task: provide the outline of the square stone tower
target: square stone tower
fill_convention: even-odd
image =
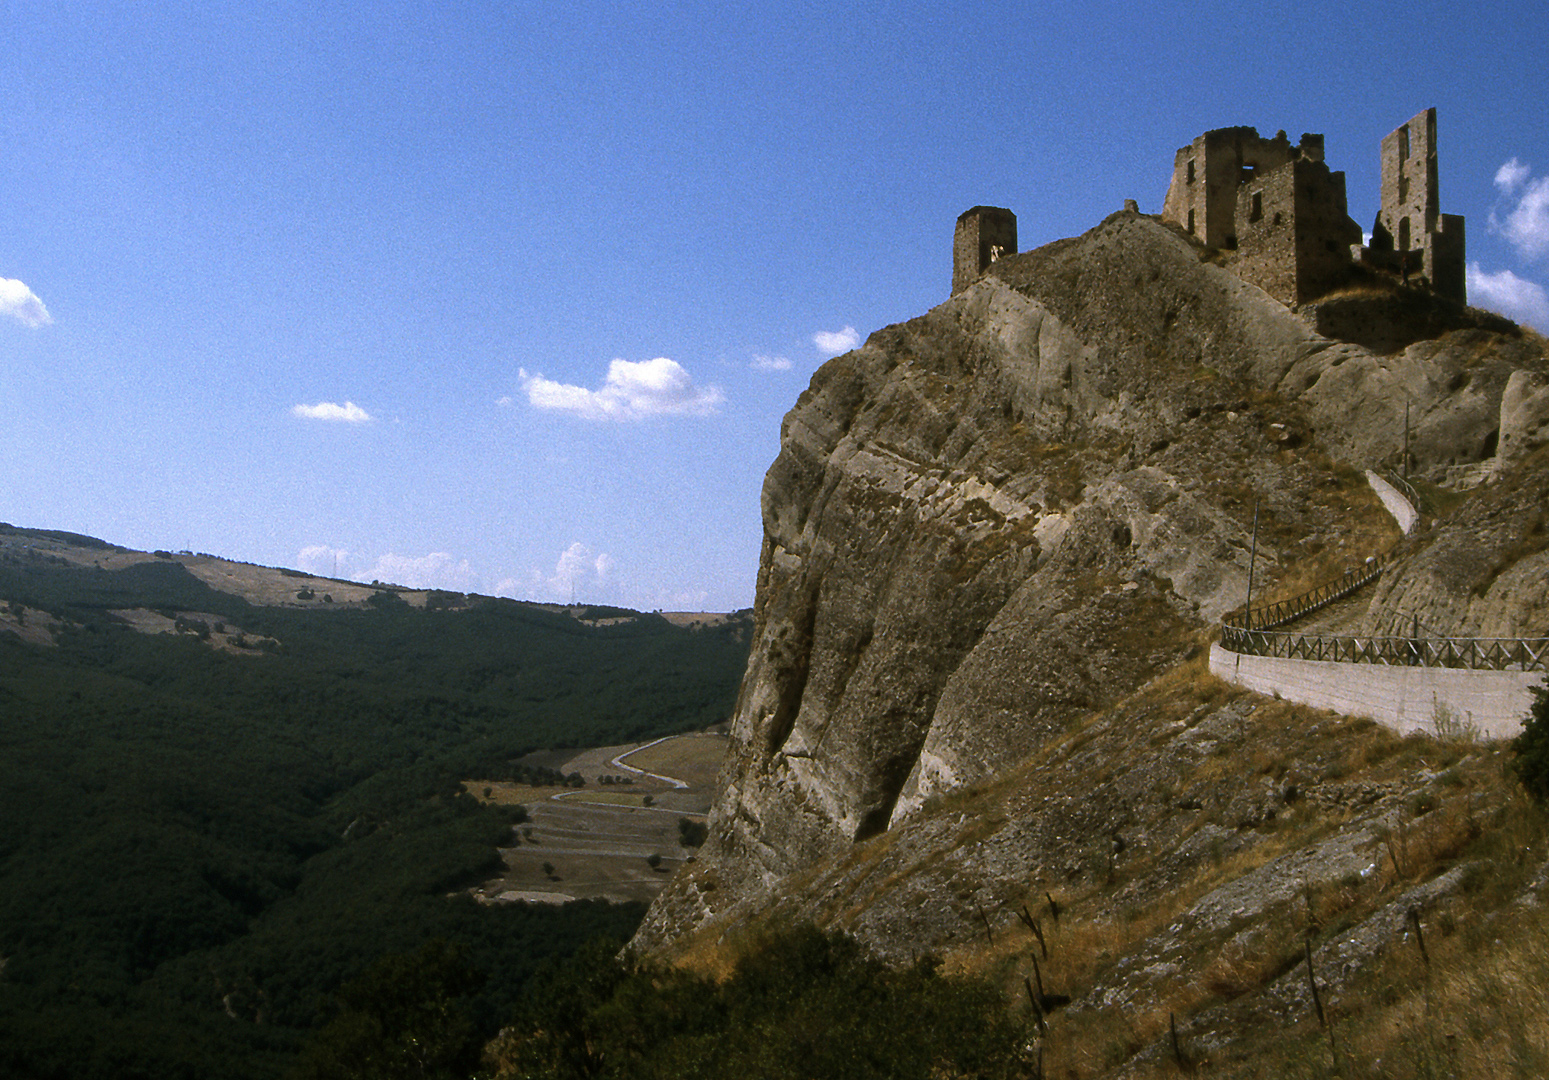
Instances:
[[[1017,253],[1017,226],[1015,214],[1008,209],[986,206],[977,206],[959,215],[956,224],[953,249],[952,293],[956,294],[969,286],[981,276],[991,263],[1003,256]]]
[[[1232,271],[1289,306],[1309,301],[1341,283],[1349,271],[1351,245],[1359,245],[1362,231],[1347,215],[1344,172],[1331,171],[1324,161],[1324,136],[1305,132],[1294,146],[1282,130],[1266,140],[1252,126],[1210,130],[1176,152],[1173,173],[1161,217],[1180,226],[1207,246],[1223,251]]]
[[[1380,251],[1392,247],[1402,271],[1428,280],[1433,293],[1466,303],[1464,216],[1440,214],[1435,107],[1418,114],[1384,138],[1381,144],[1381,207],[1373,247]]]

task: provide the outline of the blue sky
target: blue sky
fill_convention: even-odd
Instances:
[[[1549,328],[1548,20],[1532,5],[1322,4],[497,4],[85,3],[3,0],[0,57],[0,521],[85,532],[137,548],[187,548],[260,563],[536,599],[720,610],[751,604],[760,542],[759,491],[785,413],[824,358],[947,297],[954,218],[980,202],[1014,209],[1023,249],[1085,230],[1131,197],[1158,212],[1175,149],[1210,127],[1325,132],[1329,164],[1346,172],[1352,217],[1369,229],[1377,208],[1379,138],[1427,106],[1439,108],[1442,210],[1468,216],[1471,299]]]

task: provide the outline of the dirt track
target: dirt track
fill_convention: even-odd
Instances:
[[[565,761],[560,772],[579,772],[588,782],[580,789],[535,788],[509,783],[489,784],[493,801],[521,803],[528,807],[529,821],[517,830],[517,845],[502,850],[507,872],[476,890],[484,902],[519,901],[561,903],[572,899],[651,900],[693,850],[680,845],[679,821],[685,818],[701,822],[709,806],[715,778],[726,744],[726,736],[700,733],[646,743],[588,749]],[[654,870],[648,860],[653,854],[662,857]],[[603,777],[632,783],[601,783]],[[481,785],[468,785],[482,796]]]

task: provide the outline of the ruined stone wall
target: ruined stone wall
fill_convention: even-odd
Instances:
[[[1424,272],[1431,282],[1434,292],[1462,303],[1467,303],[1465,266],[1466,246],[1465,220],[1463,215],[1441,214],[1438,231],[1431,236],[1425,259]]]
[[[1297,235],[1296,242],[1297,303],[1315,299],[1345,283],[1351,274],[1351,249],[1362,242],[1362,230],[1348,215],[1345,173],[1330,171],[1324,163],[1303,161],[1293,164],[1295,190]]]
[[[1383,139],[1381,145],[1381,206],[1378,223],[1392,238],[1393,248],[1402,260],[1405,251],[1416,253],[1409,261],[1409,273],[1423,275],[1437,294],[1462,302],[1466,301],[1464,225],[1461,215],[1441,215],[1435,107],[1422,111]]]
[[[1295,160],[1322,162],[1324,147],[1322,135],[1303,134],[1299,145],[1293,146],[1282,129],[1271,139],[1261,138],[1253,127],[1235,127],[1210,130],[1176,152],[1173,174],[1163,209],[1163,218],[1184,227],[1208,246],[1226,249],[1236,247],[1242,218],[1238,213],[1240,188]]]
[[[1438,224],[1439,202],[1435,145],[1435,112],[1433,108],[1420,113],[1385,137],[1381,143],[1381,216],[1384,225],[1392,236],[1397,251],[1424,250],[1426,237]]]
[[[1350,246],[1361,241],[1360,229],[1348,216],[1343,172],[1331,172],[1321,160],[1299,156],[1266,171],[1262,168],[1244,171],[1234,207],[1236,251],[1229,264],[1234,272],[1290,307],[1315,298],[1344,283],[1350,271]]]
[[[1298,208],[1296,197],[1296,169],[1281,168],[1259,176],[1239,189],[1235,207],[1238,250],[1229,265],[1236,274],[1288,306],[1298,302],[1297,250]]]
[[[1016,215],[1009,209],[985,206],[976,206],[960,215],[956,224],[953,249],[953,272],[951,292],[955,294],[966,288],[979,278],[987,267],[998,258],[1018,253]]]

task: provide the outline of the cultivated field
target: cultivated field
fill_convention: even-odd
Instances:
[[[541,763],[566,773],[579,772],[586,780],[585,788],[535,788],[524,784],[469,781],[467,788],[482,799],[526,805],[530,820],[516,830],[516,845],[502,850],[507,872],[475,890],[484,902],[532,901],[557,903],[586,898],[650,901],[694,850],[681,845],[679,824],[684,818],[701,823],[710,805],[714,782],[728,742],[724,734],[696,733],[650,743],[587,749],[561,761],[554,754]],[[661,857],[653,869],[651,856]]]

